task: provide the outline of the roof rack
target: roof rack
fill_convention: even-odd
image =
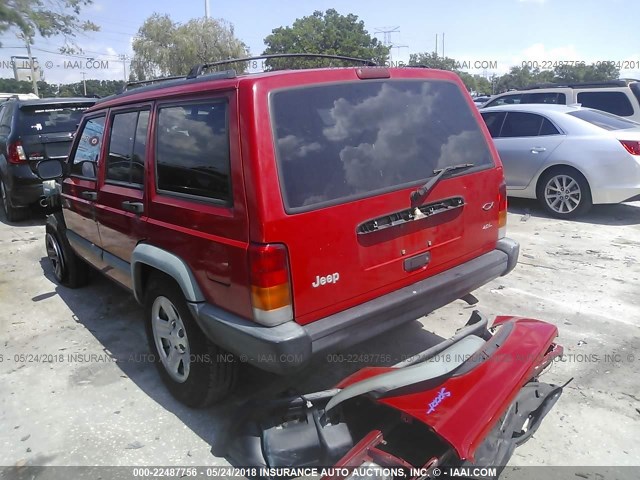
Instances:
[[[129,87],[141,85],[150,85],[156,83],[170,80],[183,79],[186,77],[184,76],[169,76],[167,77],[160,77],[152,79],[147,80],[131,81],[126,83],[123,89],[123,92],[128,91]]]
[[[274,54],[240,58],[226,60],[200,64],[193,67],[186,77],[187,79],[195,78],[201,75],[205,69],[217,66],[235,63],[247,62],[257,60],[266,60],[278,58],[321,58],[348,61],[356,63],[361,63],[367,66],[378,66],[375,61],[360,58],[336,55],[305,53],[289,53],[287,54]]]
[[[547,88],[557,88],[561,87],[570,88],[586,88],[609,87],[624,87],[628,85],[627,79],[623,80],[596,81],[592,82],[550,83],[544,83],[531,85],[518,90],[527,90]]]

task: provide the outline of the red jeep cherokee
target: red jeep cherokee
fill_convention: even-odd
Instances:
[[[345,349],[454,301],[515,267],[519,244],[505,237],[506,195],[502,166],[480,115],[456,74],[420,68],[363,67],[281,71],[236,75],[233,70],[200,76],[198,67],[189,76],[135,89],[101,101],[84,115],[64,170],[61,192],[62,210],[50,216],[46,228],[47,250],[58,281],[73,288],[87,282],[87,263],[131,290],[144,307],[149,341],[164,380],[177,399],[191,406],[202,406],[224,397],[233,387],[238,366],[232,353],[264,370],[285,373],[306,366],[313,355],[331,350]]]

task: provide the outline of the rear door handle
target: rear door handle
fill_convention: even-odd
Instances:
[[[139,202],[127,201],[123,201],[121,205],[122,205],[123,210],[131,212],[138,214],[142,213],[144,208],[143,203]]]
[[[88,191],[84,191],[80,193],[80,196],[86,200],[95,201],[97,200],[97,192]]]
[[[541,153],[546,151],[546,148],[542,147],[535,147],[531,149],[531,153],[536,154]]]

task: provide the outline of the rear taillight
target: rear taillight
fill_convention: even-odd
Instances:
[[[27,158],[21,142],[20,141],[16,141],[8,144],[7,149],[9,163],[16,164],[25,163],[27,162]]]
[[[503,238],[506,236],[507,214],[507,193],[506,182],[503,181],[499,186],[498,203],[498,226],[499,228],[498,232],[499,238]]]
[[[275,326],[293,319],[293,315],[288,254],[285,246],[280,244],[251,244],[249,250],[251,292],[254,320],[259,323],[266,326]]]
[[[640,141],[634,141],[620,140],[621,143],[630,154],[635,155],[640,155]]]

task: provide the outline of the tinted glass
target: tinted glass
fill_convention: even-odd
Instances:
[[[137,184],[144,184],[144,162],[146,154],[147,131],[150,112],[148,111],[143,111],[139,113],[139,115],[136,130],[131,169],[131,182]]]
[[[495,138],[499,136],[501,127],[505,117],[506,113],[504,112],[487,112],[481,114],[487,126],[492,137]]]
[[[112,122],[106,169],[106,179],[121,182],[130,182],[131,161],[136,130],[136,126],[138,114],[137,111],[114,115]]]
[[[537,136],[540,131],[543,119],[541,116],[529,113],[517,112],[509,112],[502,127],[501,137],[518,137]]]
[[[0,126],[5,126],[9,127],[11,124],[11,112],[12,108],[8,105],[1,105],[0,103]]]
[[[519,104],[521,100],[522,94],[514,94],[512,95],[506,95],[502,97],[496,99],[484,105],[484,108],[504,105],[515,104]]]
[[[156,156],[158,190],[221,200],[226,202],[230,201],[230,176],[229,143],[227,124],[227,104],[222,102],[211,102],[159,108]]]
[[[95,178],[95,169],[86,162],[97,163],[101,148],[105,122],[105,116],[89,119],[81,129],[79,133],[80,137],[77,147],[70,157],[71,169],[72,174],[91,178]]]
[[[70,132],[74,132],[81,120],[83,113],[89,106],[37,105],[39,106],[24,106],[19,109],[17,124],[17,129],[20,134],[40,134]]]
[[[560,133],[558,130],[548,119],[544,118],[542,124],[539,135],[555,135]]]
[[[621,118],[615,115],[604,112],[592,110],[577,110],[567,114],[581,119],[606,130],[619,130],[623,129],[636,128],[640,127],[639,123],[629,120]]]
[[[520,103],[535,104],[566,104],[566,96],[564,93],[554,92],[538,92],[532,93],[523,94],[522,98]]]
[[[616,115],[625,116],[630,116],[634,113],[633,108],[626,94],[623,92],[609,91],[611,92],[601,91],[595,92],[579,92],[577,96],[577,102],[583,106],[612,113]]]
[[[288,209],[305,208],[354,199],[397,188],[432,177],[434,169],[464,163],[487,166],[493,163],[486,141],[466,100],[455,84],[443,81],[387,80],[383,81],[357,82],[283,90],[272,94],[271,102],[276,148],[283,198]]]

